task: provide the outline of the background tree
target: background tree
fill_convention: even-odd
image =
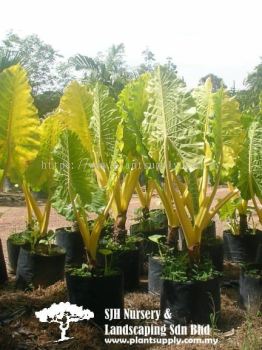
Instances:
[[[248,75],[245,81],[245,84],[249,91],[252,91],[254,99],[258,104],[259,100],[259,96],[262,90],[262,61],[260,64],[256,66],[253,72],[249,74]]]
[[[116,99],[123,88],[130,80],[145,72],[152,71],[159,64],[155,58],[155,54],[147,48],[142,53],[144,60],[138,67],[128,67],[125,58],[125,48],[123,43],[116,45],[112,45],[105,53],[99,52],[95,57],[79,54],[66,60],[52,46],[45,43],[36,35],[30,35],[23,38],[11,31],[6,36],[0,43],[0,71],[13,65],[19,63],[27,70],[34,100],[40,117],[43,117],[58,107],[60,98],[64,88],[71,81],[75,79],[94,85],[96,82],[100,82],[109,88],[110,95]],[[177,70],[172,58],[168,57],[162,66],[177,75]]]
[[[58,107],[62,93],[64,89],[72,80],[76,79],[76,75],[70,64],[67,62],[61,62],[56,65],[56,76],[54,77],[55,83],[55,90],[50,90],[44,91],[34,96],[35,104],[38,110],[39,116],[42,117],[46,115],[54,110]]]
[[[125,49],[124,44],[120,44],[111,46],[105,54],[100,53],[94,58],[87,56],[79,54],[75,56],[70,58],[69,61],[76,71],[80,71],[83,73],[82,80],[92,84],[94,84],[98,81],[109,87],[112,96],[116,97],[130,79],[132,74],[128,69],[125,59]]]
[[[142,73],[153,71],[155,67],[156,63],[155,54],[148,48],[146,48],[143,52],[142,50],[143,61],[138,68],[138,74],[144,74]]]
[[[22,58],[19,52],[14,51],[9,49],[1,49],[0,52],[0,73],[5,69],[9,68],[10,67],[19,63],[22,63]]]
[[[63,60],[63,58],[52,46],[45,43],[36,35],[30,35],[23,38],[12,32],[9,32],[0,44],[0,71],[13,65],[19,63],[27,70],[32,91],[37,108],[38,106],[40,118],[51,111],[58,106],[61,93],[66,84],[74,78],[72,70],[69,64]]]
[[[244,84],[246,88],[241,90],[236,93],[238,101],[239,99],[241,109],[256,115],[260,112],[261,97],[262,85],[262,61],[260,64],[256,66],[254,70],[249,74],[248,75],[244,82]]]
[[[173,72],[173,73],[177,74],[177,67],[175,63],[173,61],[172,57],[167,57],[166,60],[166,64],[165,62],[163,66],[167,68],[168,70]]]
[[[209,78],[211,79],[212,85],[212,92],[214,92],[221,88],[223,86],[224,88],[228,88],[227,87],[222,78],[219,77],[214,74],[210,73],[203,77],[199,80],[199,84],[197,85],[201,85],[205,84],[206,80]]]
[[[61,92],[59,91],[44,91],[34,97],[35,106],[37,107],[39,116],[42,117],[53,111],[58,107],[61,96]]]
[[[30,83],[32,87],[34,95],[35,95],[44,91],[51,90],[55,87],[56,83],[55,81],[56,77],[54,66],[57,61],[57,59],[63,57],[56,52],[52,47],[52,46],[45,43],[36,35],[30,35],[23,38],[12,32],[9,32],[6,37],[2,42],[0,46],[0,52],[3,52],[7,50],[17,53],[22,60],[23,66],[27,69],[29,76]]]
[[[161,63],[156,61],[155,54],[148,48],[146,48],[143,52],[142,50],[143,61],[138,67],[137,71],[137,75],[138,75],[142,74],[146,72],[151,72],[159,65],[165,67],[168,71],[172,71],[173,73],[177,74],[177,67],[173,61],[172,57],[167,57],[165,62],[161,64]]]

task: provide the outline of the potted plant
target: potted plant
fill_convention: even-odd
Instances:
[[[143,140],[142,130],[142,126],[145,120],[146,113],[148,106],[149,98],[147,88],[149,78],[149,74],[144,74],[134,81],[130,83],[124,88],[119,97],[118,105],[121,116],[121,120],[118,129],[116,144],[115,163],[119,165],[116,172],[115,181],[116,186],[114,187],[116,195],[115,210],[113,214],[115,218],[115,228],[113,236],[115,241],[119,244],[123,244],[126,239],[126,230],[125,226],[126,218],[126,212],[134,190],[137,191],[143,209],[143,217],[148,216],[148,210],[153,189],[156,188],[155,181],[151,181],[151,176],[148,177],[148,165],[154,162],[152,158],[148,154],[146,147]],[[143,172],[147,177],[147,181],[146,191],[143,192],[140,186],[139,177]],[[175,211],[169,210],[168,215],[166,210],[168,221],[175,225],[178,223]],[[169,204],[171,209],[172,201],[168,192],[163,191],[159,195]],[[152,171],[157,179],[161,179],[161,174],[156,167]]]
[[[165,236],[155,235],[149,238],[158,245],[159,255],[149,256],[148,291],[153,294],[160,295],[160,304],[161,312],[163,319],[167,308],[171,311],[172,317],[168,322],[179,324],[185,324],[192,322],[206,324],[212,322],[211,316],[217,321],[220,314],[220,296],[219,277],[222,275],[215,269],[212,261],[205,257],[202,257],[200,263],[192,265],[188,255],[185,251],[178,251],[168,247],[165,243]]]
[[[191,322],[202,324],[210,324],[212,321],[211,317],[214,316],[216,322],[219,318],[221,302],[220,300],[219,273],[213,270],[212,262],[207,260],[202,261],[196,265],[192,265],[187,254],[183,252],[175,256],[168,254],[165,256],[165,260],[163,264],[162,279],[162,284],[160,302],[160,308],[163,317],[167,309],[170,309],[172,317],[168,322],[179,324],[187,324]]]
[[[133,219],[136,223],[130,226],[130,234],[136,234],[141,233],[147,235],[157,233],[162,234],[160,233],[166,234],[167,232],[167,218],[163,209],[153,209],[149,210],[146,219],[143,213],[143,208],[139,208],[135,210],[135,215]]]
[[[56,228],[55,232],[56,244],[60,247],[65,249],[66,253],[66,265],[81,265],[82,263],[86,263],[86,255],[84,241],[77,222],[73,212],[73,209],[71,204],[65,207],[63,202],[60,202],[58,198],[53,204],[53,206],[59,214],[64,216],[68,221],[72,222],[72,226]],[[108,217],[105,222],[103,227],[101,231],[100,237],[102,238],[112,232],[112,221],[110,217]],[[89,218],[88,223],[91,232],[95,222],[95,221]]]
[[[151,201],[154,190],[154,188],[153,183],[149,180],[147,179],[146,174],[145,172],[142,172],[139,180],[136,187],[136,191],[141,206],[141,210],[143,218],[145,221],[147,219],[149,214]],[[144,185],[144,189],[141,184],[142,182]]]
[[[73,80],[65,90],[58,109],[65,128],[74,132],[79,136],[83,146],[89,154],[90,161],[94,167],[95,172],[99,186],[106,188],[108,177],[108,167],[113,151],[116,128],[119,119],[116,113],[116,108],[114,105],[114,101],[108,94],[108,89],[98,82],[94,88],[82,85]],[[72,206],[64,207],[57,200],[54,206],[58,212],[67,218],[68,220],[73,222],[71,227],[62,227],[56,230],[56,241],[58,245],[65,248],[67,253],[66,262],[70,264],[75,263],[85,262],[84,243],[74,213]],[[87,165],[84,158],[80,166],[83,168]]]
[[[262,223],[262,210],[258,203],[262,204],[262,174],[261,170],[262,154],[261,148],[262,126],[260,114],[252,122],[249,127],[247,135],[245,152],[241,159],[249,160],[246,162],[242,162],[242,179],[241,194],[243,195],[246,193],[248,197],[250,196],[252,201],[260,223]],[[262,307],[262,275],[261,254],[261,233],[257,234],[258,238],[258,243],[257,255],[256,253],[256,249],[253,250],[253,256],[256,257],[256,263],[244,264],[241,271],[239,284],[240,286],[240,294],[241,300],[245,307],[249,310],[256,313],[261,311]],[[248,158],[244,156],[248,154]]]
[[[25,175],[26,186],[25,187],[25,197],[31,208],[34,215],[34,221],[29,230],[27,236],[28,244],[21,248],[18,258],[16,277],[18,285],[28,285],[32,283],[34,287],[40,286],[44,287],[64,278],[65,250],[53,244],[54,238],[54,232],[48,229],[51,209],[51,203],[54,190],[54,172],[55,170],[53,156],[53,151],[58,141],[59,136],[62,129],[60,120],[58,115],[54,113],[49,115],[40,125],[40,146],[36,157],[28,166]],[[38,204],[31,193],[31,188],[37,191],[42,191],[46,195],[44,210],[40,209]]]
[[[71,226],[57,228],[55,231],[55,241],[58,246],[64,249],[66,253],[66,257],[65,261],[66,265],[75,265],[77,266],[83,264],[81,263],[86,263],[86,255],[84,243],[78,224],[75,217],[73,208],[71,204],[65,206],[63,200],[59,200],[59,198],[55,198],[57,199],[52,203],[53,208],[61,215],[65,217],[66,220],[72,223]]]
[[[238,261],[247,261],[251,262],[255,260],[259,245],[262,241],[262,232],[256,229],[253,218],[252,212],[256,213],[260,223],[262,223],[262,212],[259,203],[262,204],[261,178],[260,161],[261,157],[260,142],[261,123],[260,119],[260,115],[256,116],[254,115],[248,118],[244,115],[242,122],[243,126],[246,130],[243,147],[238,157],[234,173],[234,182],[239,189],[241,194],[241,201],[239,198],[238,202],[232,203],[228,210],[232,212],[231,217],[233,221],[231,225],[231,230],[234,235],[226,233],[225,236],[225,247],[230,248],[229,243],[235,243],[234,249],[237,255]],[[248,226],[247,217],[249,214],[253,224],[253,228]],[[252,207],[247,204],[250,200],[254,206]],[[240,217],[236,221],[236,215]],[[232,259],[232,254],[228,257]]]
[[[144,208],[139,208],[135,211],[136,215],[133,220],[137,223],[130,225],[130,235],[135,235],[141,237],[140,247],[140,272],[143,274],[147,272],[148,262],[148,256],[152,254],[157,252],[156,245],[148,238],[152,235],[157,234],[162,234],[167,235],[168,228],[167,223],[167,218],[163,209],[156,209],[148,210],[146,216],[145,213]]]
[[[157,248],[158,252],[153,254],[149,255],[148,262],[148,292],[153,294],[160,295],[160,293],[162,285],[162,279],[161,279],[163,268],[165,254],[167,253],[166,236],[162,235],[156,235],[158,234],[150,236],[149,235],[149,239]]]
[[[256,314],[262,311],[262,264],[243,264],[241,270],[240,276],[239,285],[240,300],[243,306],[250,312]]]
[[[219,237],[206,237],[204,233],[201,243],[200,248],[200,255],[204,257],[208,258],[212,261],[214,269],[221,272],[223,271],[224,255],[224,244],[223,240]]]
[[[225,258],[230,261],[235,262],[248,262],[254,261],[259,243],[260,235],[256,229],[252,214],[253,207],[247,206],[247,201],[240,198],[236,198],[236,199],[229,201],[220,211],[219,215],[221,220],[226,220],[229,229],[223,232],[223,237],[225,254]],[[252,226],[247,225],[252,219]],[[247,220],[247,218],[251,218],[251,220]]]
[[[20,65],[16,65],[4,70],[0,75],[0,94],[1,98],[0,107],[0,121],[1,125],[0,140],[0,169],[3,169],[0,173],[0,189],[2,188],[6,178],[19,185],[22,189],[26,197],[25,173],[27,168],[28,163],[32,161],[36,156],[39,148],[40,139],[39,130],[39,121],[36,108],[34,106],[30,87],[25,70]],[[26,200],[27,214],[28,214],[27,225],[30,226],[32,222],[32,212],[30,204]],[[15,269],[15,262],[13,266]]]
[[[145,216],[142,208],[135,209],[135,216],[132,221],[135,221],[135,224],[130,225],[130,235],[135,235],[140,234],[144,239],[144,247],[145,253],[150,253],[150,242],[147,238],[151,235],[158,234],[162,234],[167,235],[168,226],[167,222],[167,218],[164,209],[153,209],[149,210],[146,217]]]
[[[66,257],[65,261],[66,265],[78,265],[86,262],[86,257],[84,244],[82,236],[78,226],[75,222],[71,225],[73,226],[63,227],[59,228],[55,230],[55,234],[56,244],[60,247],[64,249],[66,253]],[[58,209],[58,213],[60,213],[59,211]]]
[[[114,246],[115,250],[113,254],[124,256],[128,255],[126,262],[136,261],[135,266],[139,272],[139,256],[137,248],[133,249],[134,245],[125,244],[127,234],[126,225],[126,216],[130,201],[137,185],[141,171],[139,168],[139,159],[137,159],[138,152],[132,149],[130,141],[131,136],[127,119],[132,116],[132,118],[144,118],[144,111],[148,100],[142,101],[135,98],[136,89],[141,90],[144,85],[144,80],[140,79],[140,82],[129,83],[119,96],[118,106],[110,95],[108,88],[98,82],[94,88],[80,85],[75,82],[70,84],[61,100],[59,109],[63,117],[64,123],[68,129],[78,134],[83,145],[89,155],[90,161],[92,162],[99,186],[105,189],[106,195],[108,199],[113,197],[111,214],[114,221],[114,226],[111,233],[116,243]],[[136,286],[138,285],[140,279],[137,279]],[[127,248],[132,246],[132,250]]]
[[[147,178],[146,171],[143,171],[138,182],[136,186],[136,191],[141,207],[135,210],[134,213],[135,214],[134,221],[137,223],[130,225],[130,234],[145,233],[145,235],[157,233],[167,233],[167,218],[164,209],[150,209],[151,200],[155,190],[153,181]],[[143,181],[144,186],[141,186],[141,181]]]
[[[111,266],[116,269],[120,269],[123,273],[124,279],[124,290],[130,292],[135,290],[139,288],[140,264],[140,251],[138,248],[138,242],[143,239],[135,236],[127,236],[123,243],[116,242],[112,236],[111,232],[109,235],[104,237],[100,242],[100,250],[110,250],[112,255],[111,258]],[[104,266],[104,262],[100,256],[99,261],[102,267]]]
[[[9,272],[12,274],[16,274],[17,264],[19,254],[21,246],[23,246],[27,243],[29,242],[30,236],[30,231],[25,231],[17,233],[14,233],[9,236],[7,240],[7,248],[9,264]]]
[[[39,236],[39,228],[36,223],[35,228],[30,230],[29,242],[20,248],[17,264],[16,277],[16,285],[18,288],[27,289],[42,287],[44,288],[55,283],[56,282],[64,279],[65,251],[52,243],[54,235],[54,231],[50,231],[41,239]]]
[[[72,206],[75,218],[82,236],[85,247],[87,258],[87,263],[80,266],[68,266],[66,273],[66,279],[69,301],[74,304],[80,305],[93,311],[95,315],[95,322],[102,325],[105,321],[104,308],[123,308],[123,284],[122,273],[116,269],[110,268],[106,262],[104,268],[99,267],[97,263],[97,254],[99,238],[112,204],[113,196],[107,201],[104,191],[100,189],[97,183],[88,153],[83,146],[79,137],[73,132],[65,129],[61,135],[60,140],[54,151],[54,158],[56,163],[55,182],[55,193],[52,201],[56,202],[59,201],[61,207]],[[91,226],[87,218],[87,212],[96,212],[97,216]],[[87,160],[89,165],[84,167],[81,165],[83,160]],[[102,251],[102,254],[106,257],[108,252]],[[106,289],[107,293],[103,293]]]
[[[28,218],[26,234],[23,234],[19,239],[17,235],[11,236],[8,241],[9,251],[16,248],[17,253],[24,239],[28,243],[27,247],[24,251],[24,255],[28,249],[32,248],[34,253],[39,252],[37,248],[38,242],[46,236],[48,231],[48,224],[51,206],[50,196],[52,183],[52,169],[41,169],[42,160],[50,160],[50,151],[55,142],[58,131],[56,118],[50,118],[41,124],[31,95],[31,89],[24,69],[18,65],[9,68],[1,73],[1,93],[5,93],[6,95],[2,102],[1,112],[1,121],[3,126],[1,137],[1,143],[3,150],[4,157],[2,157],[0,166],[3,170],[1,181],[2,184],[5,177],[16,183],[22,188],[25,198]],[[48,196],[43,213],[39,208],[36,201],[32,195],[30,187],[42,187],[46,189]],[[31,283],[31,276],[36,281],[34,274],[36,260],[33,258],[31,274],[27,274],[25,264],[17,272],[17,279],[20,285],[27,283]],[[40,248],[44,256],[49,254],[53,255],[50,245],[48,249]],[[16,262],[17,254],[14,254],[13,268],[16,268]],[[63,271],[63,267],[60,263],[61,273],[56,274],[59,279]],[[24,271],[27,276],[23,275]],[[29,262],[31,258],[26,260]]]
[[[188,265],[187,256],[166,256],[166,258],[163,262],[163,270],[161,276],[162,285],[161,290],[160,306],[162,317],[166,311],[166,309],[170,309],[172,317],[168,322],[173,323],[183,324],[187,324],[193,320],[192,312],[194,303],[194,283],[188,275]]]
[[[212,85],[210,80],[194,91],[192,95],[187,92],[183,84],[174,74],[163,67],[158,67],[153,73],[148,85],[149,105],[143,127],[143,140],[149,155],[157,163],[161,162],[159,167],[165,182],[160,183],[151,171],[151,177],[159,194],[168,217],[170,211],[175,212],[184,235],[191,266],[201,264],[201,239],[204,230],[226,202],[238,194],[238,190],[230,187],[218,201],[216,197],[221,181],[227,177],[234,166],[236,158],[242,148],[238,138],[242,131],[241,124],[241,117],[237,102],[227,95],[226,91],[222,88],[216,92],[212,92]],[[171,206],[161,195],[164,190],[168,192],[173,203]],[[220,291],[217,284],[217,291],[214,290],[214,296]],[[209,289],[209,284],[208,280],[203,283]],[[177,225],[172,225],[175,238],[175,229]],[[211,281],[213,277],[209,275]]]
[[[117,128],[114,152],[110,169],[109,181],[114,199],[112,207],[112,216],[114,220],[114,226],[111,239],[108,247],[113,250],[114,262],[124,270],[125,289],[131,291],[139,287],[140,261],[140,257],[139,250],[137,246],[141,239],[134,236],[128,238],[126,225],[127,211],[134,192],[139,186],[139,179],[142,172],[142,167],[141,157],[134,142],[137,142],[134,134],[139,128],[139,126],[144,118],[144,112],[147,106],[147,96],[143,93],[147,78],[146,76],[141,76],[140,78],[127,84],[120,94],[117,102],[118,112],[120,116],[120,121]],[[149,202],[150,190],[146,201]]]

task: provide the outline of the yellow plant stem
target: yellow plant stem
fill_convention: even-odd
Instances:
[[[3,171],[0,179],[0,191],[3,191],[3,188],[5,176],[5,171]]]
[[[83,239],[84,245],[85,247],[89,247],[90,243],[90,235],[88,226],[85,223],[85,221],[83,217],[78,213],[76,213],[76,218],[79,228],[81,235]],[[88,263],[91,265],[93,265],[89,255],[87,251],[86,250],[86,254],[88,261]]]
[[[112,193],[106,207],[103,212],[103,213],[98,215],[98,216],[95,220],[92,232],[90,232],[88,221],[87,221],[85,209],[81,205],[80,208],[76,208],[75,202],[75,198],[71,192],[70,196],[74,211],[79,228],[86,248],[88,260],[91,265],[95,265],[97,248],[98,243],[101,232],[105,221],[113,202],[114,198],[114,194]]]
[[[184,205],[184,201],[181,195],[175,190],[171,181],[171,177],[172,176],[168,175],[167,176],[169,179],[169,184],[173,199],[174,202],[176,207],[176,211],[179,219],[179,221],[183,230],[188,247],[194,246],[196,240],[195,240],[193,228],[192,224],[187,214],[186,209]],[[169,173],[169,170],[167,170],[167,173]]]
[[[211,209],[215,196],[216,196],[219,185],[222,168],[223,161],[223,157],[221,154],[218,170],[216,176],[216,180],[211,192],[211,195],[207,196],[208,176],[208,167],[204,167],[204,170],[203,177],[206,177],[202,181],[203,186],[202,191],[200,209],[199,207],[199,212],[196,218],[195,223],[197,233],[196,234],[198,240],[200,242],[203,229],[207,226],[211,219],[210,209]],[[218,204],[219,209],[216,212],[221,208],[220,204],[219,206]],[[227,200],[222,203],[226,203]]]
[[[242,215],[246,215],[247,211],[248,203],[248,201],[244,199],[242,199],[240,204],[238,208],[239,214]]]
[[[126,220],[126,213],[128,209],[132,196],[138,183],[139,177],[141,171],[139,167],[134,167],[129,173],[125,175],[124,179],[121,185],[120,180],[117,181],[114,190],[113,188],[113,193],[114,199],[112,205],[113,212],[113,216],[115,221],[115,225],[118,226],[118,220],[120,219],[121,224],[124,228]]]
[[[184,204],[188,210],[189,213],[192,219],[193,222],[194,218],[194,213],[193,200],[191,195],[187,187],[186,187],[183,193],[182,199],[183,197]]]
[[[75,202],[77,198],[71,190],[69,190],[70,203],[71,201],[73,208],[73,209],[79,228],[80,232],[82,236],[85,247],[89,247],[90,241],[90,235],[89,228],[86,217],[85,211],[80,207],[81,208],[76,208]]]
[[[236,189],[227,194],[224,198],[218,201],[218,202],[215,206],[208,214],[203,217],[200,228],[201,228],[202,231],[207,227],[209,223],[213,218],[226,203],[235,196],[239,194],[239,191]]]
[[[187,215],[186,210],[184,206],[183,199],[175,189],[172,180],[172,176],[171,172],[169,168],[168,152],[167,145],[167,141],[165,138],[164,147],[164,152],[165,166],[168,186],[172,195],[173,200],[175,204],[177,213],[179,220],[180,223],[183,230],[186,241],[188,248],[189,248],[197,244],[195,235],[193,229],[192,222],[191,224],[190,220]]]
[[[200,194],[199,203],[200,207],[202,203],[205,200],[207,191],[208,183],[208,171],[209,167],[208,166],[204,164],[203,174],[201,184]]]
[[[23,191],[26,203],[27,211],[27,222],[30,227],[32,226],[33,220],[32,213],[32,209],[31,204],[28,197],[27,192],[23,184],[22,185],[22,191]]]
[[[171,198],[161,187],[156,180],[155,182],[154,180],[154,185],[159,196],[161,200],[165,210],[165,212],[167,216],[168,221],[168,225],[171,227],[179,227],[179,221],[175,210],[173,207],[172,203]]]
[[[106,169],[104,169],[101,165],[97,164],[95,166],[95,171],[98,184],[100,187],[101,188],[105,188],[107,184],[108,180],[108,175]]]
[[[40,225],[41,225],[43,218],[43,216],[40,209],[37,204],[36,201],[32,195],[29,189],[28,188],[27,192],[30,202],[31,205],[33,209],[34,213],[35,216],[39,224]]]
[[[112,192],[113,196],[113,200],[112,207],[113,216],[115,219],[120,211],[121,213],[121,188],[120,181],[119,179],[117,180]],[[110,195],[111,197],[111,194]]]
[[[147,202],[146,204],[146,199],[142,189],[139,183],[137,184],[135,189],[138,195],[139,200],[142,207],[142,208],[146,208]]]
[[[196,216],[194,227],[195,233],[196,231],[197,241],[200,242],[201,240],[201,236],[203,229],[202,229],[204,220],[205,221],[210,219],[207,219],[208,215],[208,209],[209,197],[206,197],[202,203],[202,205],[200,206],[198,214]]]
[[[215,183],[212,190],[211,194],[209,198],[208,207],[208,211],[211,208],[213,201],[217,193],[217,192],[219,185],[221,175],[223,160],[223,156],[221,155],[220,159],[219,166],[217,174]]]
[[[125,175],[123,180],[120,186],[120,207],[122,212],[123,208],[124,197],[126,193],[126,191],[128,188],[128,184],[130,180],[131,175],[131,171],[129,172]]]
[[[98,247],[99,238],[107,216],[112,205],[114,196],[112,194],[107,204],[107,205],[102,214],[98,215],[98,216],[95,220],[93,228],[91,233],[90,240],[90,246],[86,249],[89,249],[92,259],[95,261],[96,259],[97,245]]]
[[[51,202],[49,198],[48,197],[47,204],[46,202],[43,218],[42,225],[40,229],[40,235],[42,236],[46,235],[49,223],[51,208]]]
[[[188,186],[184,183],[180,181],[174,171],[172,171],[172,182],[174,182],[178,189],[181,196],[183,200],[184,205],[187,209],[192,219],[192,222],[194,219],[194,214],[193,203],[192,198],[188,190]]]
[[[128,208],[129,204],[135,189],[138,182],[139,177],[140,173],[141,170],[137,168],[133,169],[126,175],[126,176],[121,187],[121,212],[126,212]]]
[[[186,187],[185,184],[180,181],[176,175],[174,171],[170,171],[172,182],[174,182],[179,190],[179,191],[182,196],[184,192]]]
[[[97,218],[95,219],[93,228],[91,233],[89,243],[90,241],[88,248],[87,246],[87,251],[89,251],[92,258],[95,262],[96,258],[97,248],[100,235],[106,219],[106,217],[103,212],[103,214],[99,214]]]
[[[209,168],[208,164],[210,156],[210,145],[207,138],[209,130],[210,115],[212,114],[213,110],[213,105],[212,90],[207,90],[208,92],[208,100],[206,113],[205,117],[204,128],[204,152],[205,156],[204,161],[204,165],[201,184],[200,188],[199,207],[204,202],[206,197],[208,185],[208,180]]]
[[[150,207],[150,205],[152,197],[154,190],[154,185],[152,180],[148,180],[148,185],[146,191],[146,205],[149,209]]]
[[[40,234],[40,236],[44,236],[47,232],[50,217],[51,207],[51,202],[49,198],[48,199],[45,206],[44,212],[43,215],[37,204],[28,187],[28,186],[24,180],[22,184],[22,189],[24,194],[28,212],[28,216],[29,224],[33,223],[32,222],[32,212],[34,212],[34,214],[38,223]]]
[[[164,179],[164,193],[166,194],[167,198],[171,199],[170,200],[171,205],[173,202],[172,203],[173,199],[172,194],[169,187],[166,176]],[[171,206],[173,207],[172,204]]]
[[[23,192],[26,193],[27,198],[33,211],[37,221],[39,225],[39,227],[41,227],[43,219],[43,215],[42,215],[41,211],[38,206],[29,189],[27,184],[24,181],[23,186]]]
[[[259,221],[262,225],[262,209],[260,208],[259,207],[257,202],[256,197],[254,193],[252,185],[250,186],[251,194],[252,202],[253,202],[256,212],[258,216]]]
[[[77,221],[84,243],[85,246],[88,250],[88,248],[90,244],[90,232],[87,221],[84,214],[84,217],[80,210],[76,210],[75,213]]]

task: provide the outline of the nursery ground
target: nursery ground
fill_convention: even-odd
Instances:
[[[44,290],[40,289],[30,292],[15,291],[14,278],[10,276],[9,283],[0,288],[0,350],[66,349],[75,350],[108,350],[145,349],[160,350],[164,348],[171,350],[175,349],[188,350],[210,349],[229,350],[262,350],[262,322],[261,315],[255,315],[247,314],[240,306],[238,300],[238,293],[234,285],[222,287],[222,311],[221,318],[214,335],[219,341],[217,346],[203,345],[158,346],[148,345],[108,345],[104,343],[102,330],[94,325],[88,325],[82,322],[70,324],[69,335],[74,339],[58,344],[53,342],[59,338],[60,333],[57,323],[40,323],[34,316],[34,312],[50,305],[55,302],[67,300],[66,288],[64,282],[60,282]],[[3,242],[4,252],[6,259],[6,240],[9,234],[15,231],[19,232],[24,227],[26,212],[22,198],[17,197],[12,199],[1,199],[0,206],[0,214],[2,213],[0,220],[0,236]],[[137,309],[159,309],[159,297],[146,293],[147,283],[146,276],[141,281],[141,287],[138,292],[125,294],[125,307]],[[238,266],[226,262],[224,281],[237,279],[239,272]],[[55,228],[63,226],[68,223],[61,217],[52,211],[50,227]],[[134,195],[128,214],[128,227],[130,224],[134,209],[139,206],[138,198]],[[159,207],[159,199],[154,196],[152,205],[153,209]],[[217,229],[218,234],[222,234],[223,226],[218,222]],[[141,321],[131,321],[137,324],[146,324]]]

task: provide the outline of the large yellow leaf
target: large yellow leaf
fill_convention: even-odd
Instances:
[[[59,136],[62,130],[62,125],[60,115],[55,112],[53,114],[48,116],[40,125],[40,147],[37,156],[27,169],[26,174],[26,178],[28,182],[34,189],[39,190],[44,190],[48,192],[52,188],[55,166],[53,158],[53,151],[58,142]]]
[[[4,176],[9,176],[11,180],[18,181],[21,179],[29,163],[36,157],[39,146],[39,120],[36,109],[33,103],[33,99],[31,95],[31,88],[28,81],[26,71],[20,65],[16,65],[4,70],[0,75],[0,169],[4,169]]]
[[[66,127],[78,135],[83,145],[89,153],[92,156],[92,140],[90,130],[90,120],[92,116],[93,97],[92,94],[86,86],[81,85],[75,81],[72,81],[66,89],[61,99],[59,109],[60,114],[61,114]]]

